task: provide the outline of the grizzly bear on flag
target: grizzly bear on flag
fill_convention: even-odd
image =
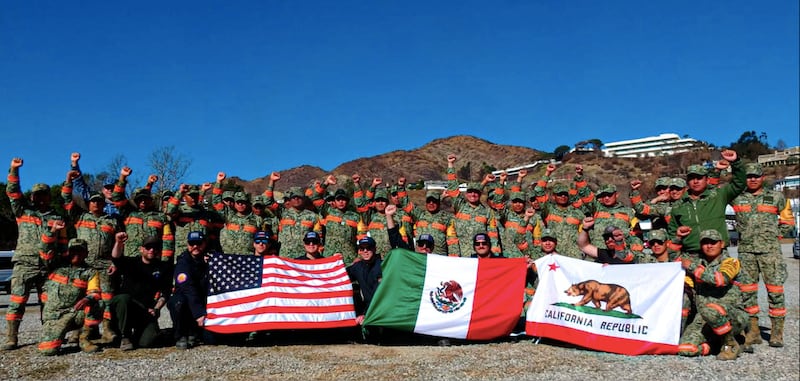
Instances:
[[[595,280],[589,280],[574,284],[564,292],[569,296],[583,296],[581,300],[573,305],[578,306],[582,306],[591,301],[597,309],[601,308],[601,302],[607,303],[603,311],[610,311],[615,308],[619,307],[628,314],[632,314],[629,292],[623,287],[616,284],[609,284],[601,283]]]

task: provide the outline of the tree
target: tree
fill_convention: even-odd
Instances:
[[[155,185],[153,191],[155,193],[165,190],[172,190],[177,188],[191,165],[191,160],[176,151],[174,146],[158,147],[149,155],[149,165],[152,170],[152,173],[159,177],[159,181]]]
[[[767,154],[771,152],[770,148],[767,142],[767,135],[763,132],[757,135],[755,131],[745,131],[737,141],[732,143],[730,148],[736,151],[741,157],[746,158],[752,161],[756,161],[759,155]]]
[[[457,175],[459,179],[463,179],[467,181],[471,181],[471,162],[468,162],[457,171]]]
[[[557,146],[553,153],[554,156],[556,160],[561,161],[566,154],[570,151],[570,147],[566,145]]]
[[[774,150],[778,150],[780,151],[785,150],[787,149],[787,145],[785,141],[781,139],[779,139],[776,144],[774,148],[776,149]]]
[[[593,149],[597,151],[598,150],[600,150],[603,144],[601,140],[596,138],[592,139],[590,139],[586,141],[592,145],[593,145]]]

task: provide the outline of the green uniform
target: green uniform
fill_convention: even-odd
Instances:
[[[313,203],[318,204],[319,216],[319,230],[323,234],[324,242],[324,253],[327,256],[337,253],[341,254],[346,265],[350,265],[357,256],[357,250],[356,245],[358,234],[358,230],[361,219],[360,215],[354,211],[346,208],[342,210],[332,206],[325,202],[319,203],[325,193],[327,188],[326,184],[321,185],[322,192],[314,192],[311,198]],[[349,200],[353,199],[352,195],[347,195]]]
[[[223,192],[220,182],[215,182],[213,186],[212,195],[212,204],[214,209],[221,217],[224,221],[224,225],[220,231],[220,242],[222,253],[234,254],[249,255],[253,252],[253,236],[257,231],[261,230],[263,222],[261,218],[249,211],[245,214],[239,213],[235,208],[224,205],[222,196]],[[235,192],[236,201],[247,201],[246,195],[240,192]]]
[[[12,260],[14,264],[12,272],[9,303],[6,313],[6,321],[22,321],[26,305],[32,289],[41,291],[45,277],[50,268],[55,266],[66,251],[67,238],[66,229],[62,229],[58,235],[51,234],[51,227],[56,220],[64,220],[64,217],[51,210],[40,212],[32,206],[24,196],[20,189],[18,168],[10,168],[7,180],[6,190],[18,227],[17,245]],[[71,183],[65,182],[61,190],[61,196],[65,199],[71,199],[72,189]]]
[[[725,214],[726,205],[731,202],[745,189],[746,174],[740,159],[731,163],[733,177],[731,183],[719,188],[708,187],[697,199],[692,199],[687,193],[680,202],[676,203],[670,211],[670,219],[668,227],[668,235],[675,238],[678,227],[683,226],[689,226],[692,230],[688,237],[683,240],[683,251],[698,253],[700,249],[700,242],[699,235],[701,231],[709,229],[717,230],[725,242],[726,247],[729,243]]]
[[[182,253],[187,250],[187,242],[186,238],[189,232],[196,231],[200,231],[204,233],[207,238],[209,250],[214,251],[218,251],[220,246],[219,239],[219,233],[224,223],[218,213],[209,211],[198,205],[193,206],[181,205],[180,201],[184,198],[184,194],[180,192],[169,199],[166,215],[170,216],[175,228],[175,252]]]
[[[264,194],[267,208],[273,212],[279,219],[278,231],[276,233],[281,244],[280,255],[284,257],[290,257],[292,258],[304,253],[303,238],[307,232],[313,231],[317,221],[317,216],[314,212],[307,210],[300,210],[293,208],[289,208],[277,203],[274,198],[274,192],[272,187],[268,187]]]
[[[681,338],[679,348],[679,354],[686,356],[694,356],[708,354],[709,347],[708,342],[710,338],[706,336],[705,328],[710,329],[709,335],[722,336],[730,333],[736,335],[742,332],[747,324],[748,316],[744,309],[741,292],[736,283],[746,283],[740,270],[740,262],[736,259],[729,256],[724,249],[719,256],[710,262],[702,258],[695,260],[687,270],[693,277],[694,283],[696,314],[694,318],[688,325]]]
[[[44,286],[47,301],[43,309],[43,324],[41,338],[38,347],[39,352],[45,354],[55,354],[59,350],[67,332],[83,327],[92,327],[99,325],[99,321],[90,317],[97,316],[98,312],[90,313],[91,309],[95,308],[100,296],[99,284],[97,271],[87,266],[77,266],[67,265],[57,268],[49,274]],[[74,310],[75,304],[82,298],[90,299],[90,303],[82,310]]]
[[[470,204],[464,197],[458,189],[459,185],[456,178],[455,169],[447,167],[447,174],[448,183],[446,194],[451,197],[454,210],[455,222],[455,231],[457,236],[460,256],[465,257],[470,257],[473,252],[472,241],[474,236],[479,233],[485,233],[490,237],[492,253],[497,254],[502,253],[502,248],[499,241],[499,233],[495,214],[493,210],[481,203],[474,205]],[[473,186],[477,187],[480,185],[476,184]]]
[[[733,200],[732,204],[735,214],[740,238],[738,250],[743,269],[755,283],[762,277],[766,287],[769,303],[769,317],[783,317],[787,314],[783,289],[787,274],[786,264],[783,259],[780,246],[779,237],[793,229],[794,221],[790,218],[780,218],[782,211],[787,210],[791,218],[791,209],[782,193],[765,189],[756,194],[748,192],[744,192]],[[758,310],[756,306],[756,313],[752,316],[757,316]]]
[[[157,210],[154,203],[152,210],[141,210],[133,200],[142,193],[152,197],[148,188],[134,192],[134,197],[130,200],[125,197],[125,188],[128,182],[118,181],[115,185],[112,195],[112,200],[122,216],[123,227],[128,237],[124,245],[124,255],[128,257],[140,257],[139,248],[147,237],[157,237],[162,241],[161,260],[170,264],[174,263],[175,238],[172,224],[166,214]]]

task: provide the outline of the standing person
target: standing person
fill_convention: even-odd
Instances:
[[[112,316],[110,303],[115,291],[115,283],[112,279],[116,270],[112,262],[112,251],[115,240],[115,234],[121,230],[118,223],[118,219],[105,214],[105,198],[98,193],[92,193],[88,200],[87,210],[82,209],[72,201],[64,205],[75,225],[77,237],[87,242],[89,254],[85,262],[98,272],[101,292],[101,298],[99,304],[102,311],[102,334],[101,343],[107,344],[113,342],[117,336],[111,323]]]
[[[494,175],[488,173],[481,183],[469,183],[464,196],[460,192],[455,170],[456,155],[450,153],[447,157],[447,179],[448,183],[446,193],[452,200],[455,217],[455,229],[459,245],[460,255],[465,257],[470,255],[473,251],[472,242],[475,235],[479,233],[485,233],[490,239],[490,249],[497,254],[502,252],[500,245],[496,217],[494,211],[481,202],[481,195],[487,183],[494,181]]]
[[[371,186],[367,194],[368,199],[370,199],[369,206],[365,212],[361,213],[363,224],[362,232],[361,230],[358,237],[369,236],[375,240],[378,253],[387,253],[391,250],[392,246],[388,235],[386,209],[389,205],[389,195],[387,189],[381,186],[382,182],[382,178],[374,178]],[[404,230],[400,221],[395,221],[399,229],[400,239],[407,244],[409,241],[408,232]]]
[[[281,247],[281,254],[290,257],[296,255],[305,251],[302,245],[302,240],[305,234],[313,230],[317,221],[317,217],[315,213],[304,208],[304,202],[305,192],[298,187],[292,187],[285,193],[286,201],[282,204],[277,203],[274,198],[274,184],[282,178],[279,172],[271,172],[267,188],[264,194],[267,207],[270,210],[279,218],[279,222],[277,234]]]
[[[187,250],[181,253],[177,258],[174,273],[174,291],[167,304],[171,317],[177,349],[188,349],[198,344],[198,340],[202,336],[206,313],[206,299],[209,285],[207,257],[210,253],[207,236],[201,231],[192,231],[187,234],[186,241]]]
[[[99,281],[96,271],[87,266],[84,260],[88,254],[88,246],[86,241],[78,238],[74,238],[69,241],[66,261],[50,273],[44,287],[48,299],[43,308],[43,325],[38,351],[45,355],[57,355],[68,331],[76,329],[81,329],[79,336],[79,346],[82,351],[88,353],[97,352],[100,348],[89,340],[90,329],[96,322],[91,319],[89,312],[96,304],[100,297]]]
[[[158,319],[172,288],[171,265],[160,260],[163,244],[159,236],[151,236],[144,239],[138,249],[139,257],[125,256],[123,252],[129,235],[125,232],[118,232],[115,237],[115,243],[112,253],[113,262],[122,280],[119,290],[111,301],[115,326],[121,336],[120,350],[131,350],[135,346],[143,348],[153,347],[156,343],[159,335]]]
[[[719,338],[723,344],[717,358],[719,360],[735,360],[742,351],[735,337],[743,332],[747,324],[747,314],[743,308],[741,292],[735,283],[748,283],[740,277],[741,263],[735,258],[730,257],[724,248],[725,242],[717,229],[707,229],[698,234],[702,252],[698,259],[687,255],[682,257],[682,265],[693,277],[695,288],[695,305],[697,313],[688,325],[681,338],[679,348],[679,355],[688,356],[706,355],[710,352],[708,342]]]
[[[707,169],[700,165],[690,165],[687,171],[688,192],[683,196],[682,200],[671,209],[668,230],[670,237],[675,237],[677,228],[681,226],[688,226],[692,228],[692,233],[683,240],[682,251],[696,254],[700,252],[699,232],[710,229],[714,229],[718,231],[726,246],[729,244],[725,214],[726,205],[732,202],[745,188],[746,176],[744,166],[738,158],[736,151],[730,150],[724,150],[721,154],[723,158],[729,162],[732,168],[732,181],[728,184],[718,188],[710,188],[708,184]]]
[[[632,208],[622,204],[618,199],[618,192],[615,184],[607,184],[598,188],[595,199],[589,202],[585,203],[583,208],[587,215],[592,216],[594,220],[594,229],[590,234],[591,241],[599,245],[603,240],[603,233],[607,227],[612,226],[618,228],[627,233],[632,230],[635,213]],[[643,249],[643,244],[636,247],[632,246],[630,249],[641,252]]]
[[[124,255],[132,257],[138,257],[142,242],[148,237],[159,237],[163,247],[159,249],[160,259],[172,265],[175,246],[173,228],[166,214],[156,209],[151,192],[152,185],[159,179],[154,175],[149,175],[146,187],[137,189],[133,192],[130,200],[125,197],[125,189],[127,185],[127,178],[132,174],[132,169],[126,166],[121,169],[119,178],[112,194],[112,199],[121,215],[124,229],[127,234],[127,238],[124,242]]]
[[[666,229],[668,225],[668,218],[672,203],[669,187],[672,179],[665,177],[661,177],[656,180],[655,189],[658,195],[648,202],[644,202],[641,194],[639,191],[643,183],[639,180],[632,180],[630,183],[631,188],[630,201],[637,216],[650,219],[653,229]]]
[[[344,189],[338,189],[330,196],[334,199],[330,202],[322,203],[319,208],[320,219],[319,223],[324,232],[325,254],[330,255],[337,253],[342,255],[345,265],[350,265],[357,257],[356,243],[358,234],[358,227],[361,222],[361,216],[351,209],[349,204],[351,197]],[[312,196],[312,202],[319,200],[322,195],[326,193],[328,187],[337,183],[335,176],[329,175],[321,185],[322,192],[315,192]],[[353,175],[354,182],[358,175]]]
[[[783,347],[783,329],[786,312],[784,289],[784,283],[787,277],[786,266],[782,256],[779,238],[794,230],[794,219],[792,215],[791,206],[782,193],[763,188],[764,176],[762,167],[756,163],[745,164],[746,190],[732,201],[740,237],[738,251],[738,257],[742,264],[742,268],[757,285],[759,277],[763,278],[769,301],[769,315],[772,325],[769,346],[776,347]],[[747,336],[754,344],[762,343],[758,321],[758,309],[750,318],[750,329]]]
[[[36,289],[39,296],[42,292],[42,288],[47,274],[66,251],[67,238],[65,229],[52,230],[58,226],[65,226],[65,219],[52,208],[50,186],[38,182],[31,189],[30,201],[25,199],[20,187],[19,169],[23,164],[22,158],[12,158],[7,180],[6,192],[18,225],[17,245],[12,260],[14,264],[12,273],[9,304],[6,311],[7,331],[6,343],[2,346],[2,350],[12,350],[18,348],[18,331],[25,312],[25,307],[32,289]],[[79,175],[76,171],[69,171],[61,190],[61,197],[65,200],[72,200],[72,180]]]
[[[405,208],[414,221],[413,234],[418,242],[422,236],[430,236],[435,245],[430,252],[443,255],[459,256],[459,251],[458,240],[455,229],[455,218],[453,213],[441,209],[441,192],[428,190],[426,194],[425,204],[424,208],[414,205],[412,201],[406,205],[401,207]]]
[[[218,172],[212,191],[212,203],[213,207],[220,215],[224,221],[224,225],[220,232],[220,241],[222,252],[243,255],[248,254],[252,249],[253,241],[253,234],[261,228],[262,224],[262,219],[254,214],[250,205],[249,194],[242,192],[234,192],[231,197],[233,200],[229,207],[224,201],[224,197],[221,201],[219,196],[224,193],[222,189],[222,184],[225,180],[226,176],[225,172]]]
[[[390,243],[392,249],[401,248],[414,251],[421,254],[432,254],[436,243],[434,239],[430,234],[422,234],[417,237],[416,244],[409,242],[403,240],[400,231],[400,225],[397,224],[395,215],[396,215],[398,209],[396,205],[388,205],[385,210],[387,231]]]
[[[80,175],[75,178],[72,183],[75,193],[79,195],[88,204],[92,191],[85,181],[79,165],[81,154],[77,152],[73,152],[71,155],[71,170],[77,171]],[[103,212],[110,217],[119,220],[122,218],[119,210],[113,202],[112,197],[116,181],[111,175],[104,180],[101,190],[101,194],[105,200]]]
[[[559,253],[572,258],[582,259],[583,255],[577,244],[577,239],[584,216],[583,212],[574,205],[581,205],[581,200],[571,195],[569,186],[562,183],[555,183],[549,187],[550,191],[550,197],[543,196],[538,199],[542,207],[541,214],[545,227],[551,230],[557,237],[559,244]],[[555,164],[548,164],[543,178],[538,181],[534,189],[534,194],[546,194],[547,185],[551,175],[556,169]]]
[[[357,283],[358,287],[354,289],[354,294],[356,313],[356,321],[360,326],[363,321],[365,312],[367,311],[375,292],[382,278],[381,265],[382,263],[381,256],[376,254],[376,242],[370,237],[364,237],[358,241],[357,246],[360,260],[347,267],[347,272],[352,281]]]
[[[181,184],[176,194],[170,198],[166,213],[171,219],[175,227],[175,237],[187,237],[189,232],[196,231],[203,232],[209,250],[220,250],[219,236],[219,232],[224,223],[218,213],[207,210],[203,205],[201,198],[202,194],[213,187],[210,183],[204,183],[201,187],[185,184]],[[186,241],[176,239],[175,252],[181,253],[187,250]]]

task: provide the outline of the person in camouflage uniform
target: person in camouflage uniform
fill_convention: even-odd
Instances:
[[[651,220],[651,225],[653,229],[667,229],[669,213],[672,203],[670,195],[670,188],[671,178],[667,177],[661,177],[656,180],[655,189],[658,195],[648,202],[644,202],[641,194],[639,191],[643,183],[639,180],[632,180],[630,183],[631,187],[630,200],[637,217]]]
[[[499,175],[500,183],[504,185],[504,189],[495,189],[494,193],[503,195],[501,202],[488,204],[495,210],[499,220],[499,225],[502,229],[500,233],[504,256],[511,258],[518,257],[528,257],[529,247],[539,247],[542,221],[538,213],[531,207],[526,209],[526,202],[527,196],[522,190],[522,181],[527,174],[527,170],[521,170],[516,181],[507,182],[507,175],[504,171]],[[509,195],[507,204],[505,195]]]
[[[225,172],[219,172],[212,189],[212,206],[221,216],[224,221],[224,225],[220,232],[220,242],[222,252],[231,254],[248,255],[252,251],[253,245],[253,235],[262,228],[263,223],[261,218],[252,213],[250,205],[249,194],[242,192],[236,192],[232,194],[233,202],[231,206],[227,206],[224,202],[222,184],[225,180],[226,176]]]
[[[99,193],[90,194],[86,212],[71,200],[63,206],[69,213],[70,219],[74,224],[76,231],[76,237],[88,243],[88,255],[86,262],[90,268],[94,269],[98,272],[101,294],[99,305],[102,310],[102,327],[103,333],[101,342],[110,343],[117,338],[111,323],[111,307],[110,303],[114,293],[115,288],[111,278],[115,269],[112,262],[111,253],[115,240],[115,235],[120,229],[117,219],[109,216],[105,213],[105,198]]]
[[[683,252],[698,253],[700,248],[698,235],[700,231],[711,229],[717,230],[723,238],[725,245],[729,244],[725,214],[726,205],[731,202],[745,189],[746,176],[743,165],[740,161],[736,152],[732,150],[724,150],[721,154],[724,159],[732,165],[732,182],[719,188],[712,188],[708,187],[707,169],[699,165],[691,165],[687,171],[688,191],[679,202],[674,205],[670,211],[668,234],[673,238],[678,227],[683,226],[688,226],[692,228],[692,233],[683,240]]]
[[[122,216],[123,226],[128,238],[124,245],[124,256],[129,257],[138,257],[141,245],[146,237],[160,237],[162,245],[161,254],[161,260],[171,265],[174,263],[174,256],[175,244],[173,228],[166,214],[157,210],[151,192],[152,186],[159,178],[151,174],[145,187],[136,189],[133,193],[130,200],[125,197],[125,189],[127,185],[127,179],[133,171],[128,167],[123,167],[120,172],[120,176],[112,194],[112,200]]]
[[[479,233],[486,233],[490,240],[492,253],[498,254],[502,252],[496,218],[494,211],[481,202],[480,197],[487,183],[494,181],[494,175],[488,173],[481,183],[468,183],[465,196],[461,194],[456,175],[455,165],[456,157],[453,153],[447,156],[447,190],[444,194],[451,197],[455,216],[455,229],[458,241],[460,257],[469,257],[474,251],[472,244],[474,236]]]
[[[219,233],[224,224],[224,222],[218,213],[208,210],[203,206],[201,194],[212,188],[211,183],[205,183],[200,187],[181,184],[176,194],[170,198],[166,214],[169,216],[175,227],[174,237],[187,237],[189,232],[196,231],[204,232],[209,250],[219,251],[221,246],[219,242]],[[185,239],[175,239],[175,253],[181,253],[186,251],[188,247]],[[183,199],[184,205],[180,204]]]
[[[431,252],[435,254],[454,256],[459,256],[459,252],[458,240],[455,228],[455,217],[451,212],[441,209],[441,192],[435,191],[427,191],[424,209],[409,201],[407,205],[398,205],[412,217],[414,222],[413,233],[414,237],[418,238],[425,234],[430,235],[433,239],[434,246]]]
[[[737,341],[736,336],[743,332],[747,324],[747,314],[744,310],[743,300],[740,289],[736,283],[747,283],[746,275],[741,270],[741,264],[738,259],[730,257],[724,247],[724,239],[716,229],[707,229],[698,234],[702,251],[700,257],[696,258],[684,252],[681,259],[683,268],[692,275],[694,283],[696,315],[688,324],[679,344],[679,355],[688,356],[707,355],[710,350],[709,340],[720,339],[722,347],[717,357],[720,360],[735,360],[742,350]]]
[[[410,213],[408,192],[405,187],[406,181],[405,177],[400,177],[395,185],[388,188],[389,200],[389,204],[398,206],[397,216],[401,229],[408,242],[414,237],[414,226],[416,222]]]
[[[584,257],[580,249],[577,245],[577,240],[581,227],[584,213],[574,205],[580,205],[581,201],[575,195],[571,201],[570,187],[565,184],[557,183],[550,186],[550,198],[546,196],[546,188],[551,175],[556,169],[555,164],[548,164],[544,177],[537,182],[533,192],[540,195],[538,201],[542,207],[541,216],[545,227],[551,230],[557,237],[559,244],[559,253],[566,256],[579,259]]]
[[[279,173],[273,171],[270,176],[267,188],[264,194],[267,208],[273,212],[279,219],[278,231],[276,232],[281,245],[280,254],[285,257],[293,257],[305,252],[303,245],[303,238],[307,232],[313,231],[317,222],[317,216],[314,212],[304,209],[304,201],[305,193],[298,187],[291,187],[285,194],[285,200],[283,204],[277,203],[274,198],[274,188],[275,182],[279,181],[281,177]]]
[[[5,350],[12,350],[18,348],[18,336],[19,326],[25,312],[25,307],[32,289],[36,289],[40,296],[46,275],[66,251],[67,240],[64,217],[55,212],[51,206],[50,186],[41,183],[33,185],[30,200],[26,200],[20,188],[19,168],[24,164],[22,158],[12,158],[7,180],[6,192],[18,225],[18,235],[16,248],[12,259],[13,267],[11,280],[9,304],[6,311],[7,331],[6,343],[1,347]],[[71,198],[73,179],[79,175],[77,171],[69,171],[65,182],[61,189],[61,197],[65,199]],[[59,225],[58,234],[54,231]]]
[[[785,299],[783,289],[787,274],[786,265],[782,257],[779,239],[794,230],[795,226],[790,204],[783,194],[763,187],[764,177],[763,170],[758,163],[745,164],[746,190],[731,202],[734,211],[738,230],[740,234],[738,257],[742,264],[742,269],[757,284],[760,275],[765,284],[769,302],[769,312],[772,328],[769,345],[775,347],[783,346],[783,328],[786,311]],[[758,322],[758,307],[755,311],[750,317],[750,331],[747,336],[755,344],[762,343]]]
[[[277,229],[279,222],[276,216],[271,211],[266,208],[266,197],[263,195],[257,195],[253,197],[251,204],[253,214],[261,218],[262,223],[259,230],[268,231],[272,236]]]
[[[371,205],[366,212],[361,213],[363,224],[359,235],[359,239],[367,236],[371,237],[376,243],[377,252],[384,255],[391,250],[391,244],[389,238],[387,227],[387,220],[385,212],[386,208],[389,204],[389,195],[387,189],[383,187],[378,187],[381,183],[380,178],[375,178],[372,185],[367,193],[367,197],[372,201],[367,204]],[[404,243],[409,244],[408,233],[400,226],[400,238]],[[395,218],[399,219],[399,210]]]
[[[358,227],[361,222],[361,216],[351,209],[349,204],[351,197],[344,189],[337,189],[333,194],[333,203],[324,202],[319,206],[319,212],[320,218],[319,222],[321,229],[324,233],[324,253],[328,256],[337,253],[341,254],[346,265],[351,265],[358,255],[356,245],[358,234]],[[315,191],[312,196],[312,202],[320,200],[323,194],[327,193],[328,187],[337,183],[335,176],[329,175],[321,185],[321,192]],[[358,175],[353,175],[354,180]]]
[[[638,237],[628,234],[626,230],[613,225],[606,226],[600,237],[604,243],[602,247],[593,244],[589,237],[589,233],[595,229],[596,220],[592,217],[585,217],[582,222],[582,228],[579,234],[577,243],[579,247],[586,256],[586,260],[593,260],[600,263],[619,264],[629,264],[638,263],[639,259],[643,255],[642,250],[635,249],[643,245]]]
[[[681,262],[681,253],[670,249],[668,243],[670,242],[665,229],[656,229],[650,231],[649,237],[647,243],[650,251],[650,255],[644,255],[639,258],[639,263],[654,263]],[[694,283],[691,276],[687,274],[684,280],[684,289],[682,302],[681,321],[681,333],[685,329],[687,321],[691,319],[696,311],[694,311],[693,293]],[[678,232],[677,240],[683,239],[681,237],[688,234],[688,230],[682,230]]]
[[[90,329],[98,323],[91,318],[90,310],[95,308],[100,297],[99,277],[96,270],[88,266],[85,262],[88,252],[88,245],[86,241],[79,238],[72,238],[68,244],[68,255],[64,264],[56,268],[49,274],[44,286],[44,290],[47,300],[43,309],[43,325],[38,350],[43,355],[57,355],[67,332],[80,328],[79,346],[82,351],[89,353],[98,351],[99,347],[89,340]]]
[[[603,240],[602,234],[608,226],[613,226],[622,230],[629,234],[634,224],[635,213],[633,209],[619,202],[617,189],[614,184],[607,184],[599,187],[596,196],[589,190],[592,200],[588,202],[584,203],[583,209],[586,215],[593,216],[596,225],[590,235],[591,241],[596,244],[600,244]],[[645,248],[639,242],[630,246],[631,250],[640,252]]]

